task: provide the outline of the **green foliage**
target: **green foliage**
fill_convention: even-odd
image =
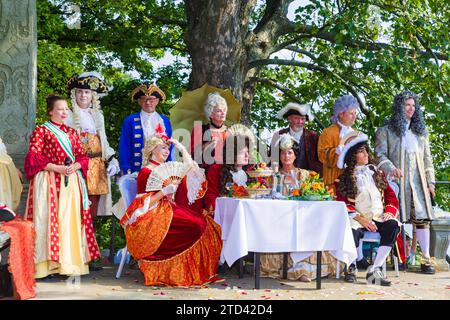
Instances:
[[[334,100],[354,89],[364,101],[366,106],[357,123],[359,129],[368,133],[373,142],[375,131],[390,115],[394,95],[405,88],[420,94],[429,132],[437,180],[449,180],[450,160],[447,153],[450,148],[449,128],[450,114],[450,67],[448,59],[438,59],[431,51],[448,55],[450,48],[448,25],[450,18],[449,4],[438,0],[408,1],[377,0],[373,1],[327,0],[311,0],[296,9],[293,23],[298,27],[310,26],[310,31],[286,33],[278,38],[278,45],[287,41],[303,53],[289,51],[292,59],[309,63],[313,68],[283,65],[262,67],[256,77],[272,80],[284,87],[301,102],[312,103],[318,122],[311,122],[306,126],[319,132],[329,124]],[[129,0],[37,0],[38,24],[38,124],[45,120],[45,96],[51,92],[67,93],[65,87],[68,78],[81,71],[94,70],[100,71],[114,88],[102,101],[110,145],[117,150],[121,124],[125,116],[140,109],[130,98],[130,92],[138,81],[157,81],[168,97],[166,103],[158,105],[158,111],[165,115],[187,86],[190,61],[186,65],[178,61],[157,70],[152,63],[162,58],[168,52],[177,57],[190,58],[184,40],[187,30],[187,19],[183,1]],[[285,93],[266,83],[256,85],[251,112],[251,122],[255,129],[274,129],[286,124],[274,116],[279,109],[292,99]],[[64,23],[70,13],[63,12],[64,6],[70,3],[80,6],[81,28],[69,29]],[[450,205],[449,187],[440,185],[436,188],[438,204],[448,209]],[[249,35],[265,13],[265,4],[259,2],[252,14]],[[276,52],[275,56],[285,59],[286,53]],[[277,2],[267,1],[272,7]],[[224,61],[231,66],[234,61]]]
[[[43,40],[38,42],[38,73],[37,108],[36,121],[37,125],[41,124],[47,120],[46,109],[46,102],[45,98],[48,94],[55,93],[66,97],[68,92],[66,84],[69,78],[77,73],[81,72],[83,55],[81,54],[79,49],[67,50],[56,44]]]
[[[390,116],[394,95],[406,88],[421,95],[421,103],[424,108],[427,126],[430,132],[431,147],[438,180],[449,180],[450,160],[448,153],[450,146],[449,130],[450,106],[450,77],[448,60],[440,60],[438,65],[434,56],[421,54],[429,49],[448,54],[450,45],[447,22],[450,18],[449,6],[437,1],[405,1],[405,8],[395,1],[310,1],[307,5],[299,7],[296,11],[295,21],[297,25],[312,25],[313,35],[321,33],[330,36],[335,35],[337,41],[331,42],[319,37],[305,37],[295,42],[294,46],[300,49],[305,53],[292,53],[292,58],[326,68],[329,72],[325,72],[290,66],[272,66],[264,68],[258,77],[270,79],[283,86],[303,103],[311,103],[319,121],[326,126],[330,125],[330,118],[334,101],[343,94],[350,94],[349,86],[353,87],[366,102],[367,110],[360,115],[356,125],[359,129],[369,134],[373,143],[376,129]],[[283,93],[266,84],[257,87],[251,112],[252,123],[255,127],[272,129],[285,125],[285,122],[276,119],[272,116],[288,102],[293,100]],[[441,185],[437,189],[437,202],[448,209],[450,205],[449,188]],[[392,45],[376,50],[368,50],[362,45],[347,45],[353,41],[372,44],[376,42],[390,43]],[[279,43],[294,39],[296,34],[289,34],[279,39]],[[321,132],[321,128],[315,123],[308,123],[311,129]],[[423,38],[427,48],[420,43],[419,38]],[[412,53],[403,48],[413,48]]]

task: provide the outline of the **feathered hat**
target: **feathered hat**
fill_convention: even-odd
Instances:
[[[74,88],[85,89],[89,89],[95,91],[100,94],[108,94],[108,88],[104,81],[103,76],[99,73],[94,71],[92,72],[85,72],[77,76],[70,78],[68,82],[68,86],[69,92]]]
[[[293,138],[289,133],[288,133],[280,135],[278,142],[280,150],[286,150],[293,149],[294,147],[295,140]]]
[[[352,131],[341,139],[340,144],[345,146],[344,147],[338,158],[337,165],[338,169],[343,169],[347,155],[351,148],[357,146],[355,145],[367,143],[368,139],[367,135],[361,132],[357,131]]]
[[[143,96],[153,96],[159,99],[163,102],[167,99],[165,94],[160,88],[153,84],[141,84],[134,89],[131,94],[132,101],[136,100]]]

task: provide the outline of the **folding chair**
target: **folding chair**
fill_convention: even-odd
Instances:
[[[119,189],[122,197],[125,203],[125,210],[135,198],[137,194],[137,183],[136,179],[137,177],[137,173],[131,173],[133,174],[128,174],[121,177],[118,182]],[[121,274],[126,260],[127,252],[128,254],[127,245],[121,250],[122,254],[121,259],[116,275],[116,279],[120,279]],[[115,216],[120,220],[122,217]]]
[[[363,245],[363,242],[370,242],[379,244],[380,242],[381,237],[379,233],[375,232],[366,231],[364,232],[364,236],[361,240],[360,238],[360,244],[358,245]],[[388,182],[391,188],[392,188],[398,198],[399,189],[399,187],[396,182],[392,180],[388,180]],[[394,266],[396,272],[396,276],[399,277],[399,273],[398,258],[394,255],[393,254]],[[336,272],[336,278],[339,279],[340,277],[340,265],[338,260],[337,259]],[[404,239],[404,243],[406,243],[405,238],[406,238],[404,230],[404,226],[402,226],[401,231]],[[383,267],[383,272],[386,277],[386,262],[384,262]],[[404,247],[406,248],[406,244]],[[405,251],[405,255],[406,257],[406,253]]]
[[[381,237],[380,233],[376,232],[365,231],[362,239],[360,239],[360,245],[362,246],[364,242],[368,242],[375,243],[379,245],[381,238]],[[395,269],[396,275],[398,278],[400,276],[399,272],[398,259],[395,255],[394,253],[393,255],[394,269]],[[383,271],[385,277],[386,275],[386,260],[383,264]],[[372,251],[371,253],[371,258],[372,256]],[[372,263],[373,265],[373,261],[371,261]]]

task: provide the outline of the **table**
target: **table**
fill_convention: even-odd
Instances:
[[[255,288],[259,290],[259,253],[284,253],[289,252],[294,264],[310,256],[314,252],[318,252],[316,287],[321,289],[321,251],[328,251],[337,259],[348,265],[356,259],[357,253],[345,203],[336,201],[303,201],[260,199],[244,199],[220,197],[216,199],[215,220],[222,228],[222,234],[223,246],[220,261],[232,265],[237,260],[251,252],[255,252]]]

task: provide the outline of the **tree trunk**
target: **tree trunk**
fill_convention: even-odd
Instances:
[[[293,0],[267,0],[264,16],[253,30],[250,29],[250,18],[256,6],[256,0],[185,0],[185,4],[188,26],[185,35],[185,41],[192,60],[192,71],[189,81],[189,90],[196,89],[206,83],[221,88],[229,88],[237,99],[241,102],[242,109],[241,114],[241,122],[247,125],[251,125],[250,114],[250,108],[252,104],[255,90],[255,83],[249,80],[259,74],[259,68],[249,69],[249,62],[268,58],[273,51],[279,37],[283,34],[282,29],[289,22],[286,17],[289,4]]]
[[[192,72],[189,79],[189,91],[201,87],[204,83],[224,89],[229,88],[237,100],[242,102],[243,98],[244,83],[246,78],[248,61],[248,49],[246,42],[249,31],[248,26],[251,14],[256,4],[256,0],[212,0],[206,1],[186,0],[185,3],[188,26],[185,36],[185,41],[192,60]]]

